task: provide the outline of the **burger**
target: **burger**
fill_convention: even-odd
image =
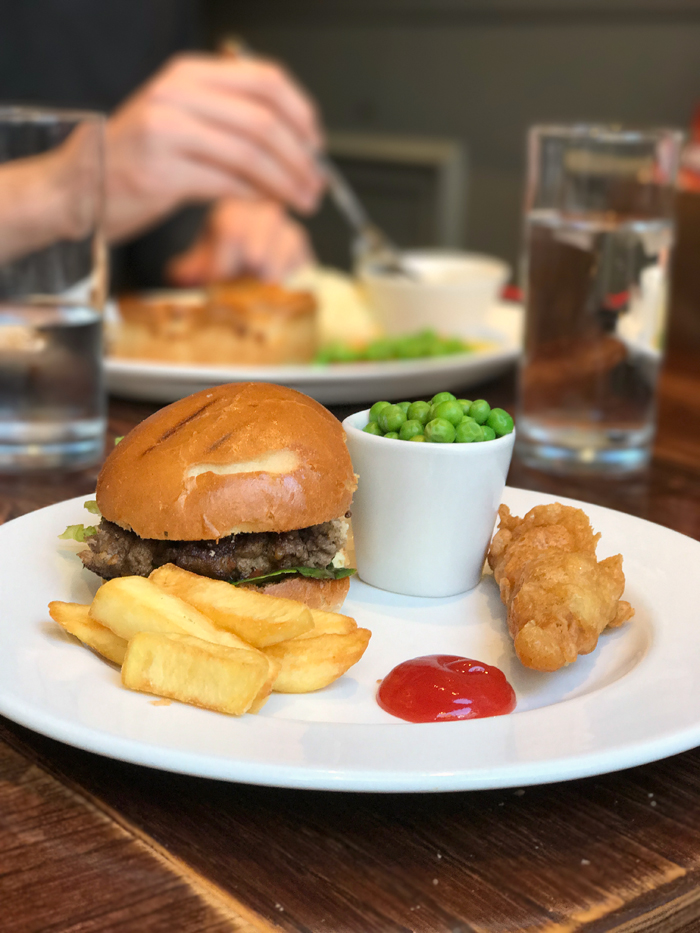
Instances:
[[[202,575],[306,602],[314,608],[338,609],[348,591],[350,570],[344,566],[349,511],[356,481],[341,424],[320,404],[293,389],[261,383],[238,383],[208,389],[171,404],[141,423],[114,447],[98,477],[96,500],[102,521],[86,539],[88,546],[80,555],[84,565],[104,579],[128,575],[146,575],[167,562]]]

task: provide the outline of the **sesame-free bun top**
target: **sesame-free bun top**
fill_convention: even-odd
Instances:
[[[342,517],[350,505],[356,482],[341,423],[316,401],[292,389],[263,383],[235,383],[204,390],[170,405],[145,420],[116,445],[101,470],[97,485],[97,502],[103,517],[145,538],[179,540],[215,540],[239,532],[290,531]]]

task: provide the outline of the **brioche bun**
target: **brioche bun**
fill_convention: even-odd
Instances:
[[[281,532],[303,528],[342,517],[349,509],[356,482],[341,423],[316,401],[292,389],[260,383],[235,383],[204,390],[163,408],[136,427],[112,450],[100,473],[97,485],[97,503],[104,518],[144,538],[184,541],[215,540],[242,532]]]
[[[350,577],[332,580],[321,580],[297,576],[279,582],[259,586],[254,584],[254,578],[248,583],[244,583],[239,585],[273,596],[287,598],[305,603],[309,608],[338,613],[348,593],[350,584]]]

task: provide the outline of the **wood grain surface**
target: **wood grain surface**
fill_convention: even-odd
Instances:
[[[39,736],[0,719],[0,931],[172,931],[269,930],[346,933],[446,933],[532,931],[550,933],[700,930],[700,751],[695,750],[658,763],[603,777],[518,790],[437,795],[361,795],[295,791],[227,784],[163,773],[94,756]],[[645,474],[618,482],[549,477],[513,464],[510,484],[577,498],[628,511],[700,538],[700,381],[698,353],[684,346],[672,354],[661,384],[658,436],[653,464]],[[0,479],[0,520],[7,520],[34,508],[94,490],[95,471],[69,476]],[[114,400],[110,416],[110,435],[122,435],[155,407]],[[513,378],[509,376],[479,388],[479,394],[507,408],[513,405]]]

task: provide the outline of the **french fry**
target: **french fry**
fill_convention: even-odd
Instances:
[[[306,639],[315,637],[321,634],[347,634],[351,632],[356,631],[358,627],[356,622],[353,618],[337,613],[320,610],[310,609],[314,625],[314,630],[304,633],[295,637],[296,640]]]
[[[51,618],[67,632],[77,638],[84,644],[117,665],[122,665],[127,646],[127,641],[116,635],[109,629],[89,617],[89,606],[80,604],[57,601],[49,602],[48,610]]]
[[[212,620],[219,629],[235,634],[258,649],[287,640],[303,633],[312,631],[314,625],[311,611],[303,604],[289,599],[271,596],[251,590],[239,588],[223,581],[206,578],[182,569],[172,564],[167,564],[152,572],[148,579],[167,592],[184,600]]]
[[[235,635],[218,629],[209,618],[188,603],[165,591],[144,577],[134,576],[116,578],[103,584],[96,593],[89,613],[91,618],[110,629],[117,635],[128,641],[136,634],[143,632],[186,634],[211,642],[251,651],[256,650]]]
[[[281,662],[281,669],[273,688],[275,692],[288,693],[306,693],[321,689],[339,678],[362,657],[372,634],[368,629],[359,628],[346,634],[321,634],[307,638],[297,638],[262,649],[268,657],[275,658]]]
[[[122,668],[122,683],[130,689],[170,698],[200,707],[238,716],[248,711],[258,699],[270,677],[270,666],[266,657],[258,652],[211,643],[192,636],[167,633],[142,632],[135,635],[129,642]]]
[[[272,692],[281,669],[281,663],[277,658],[269,657],[260,651],[267,660],[269,666],[268,677],[261,687],[257,696],[248,710],[249,713],[258,713],[264,705]]]

